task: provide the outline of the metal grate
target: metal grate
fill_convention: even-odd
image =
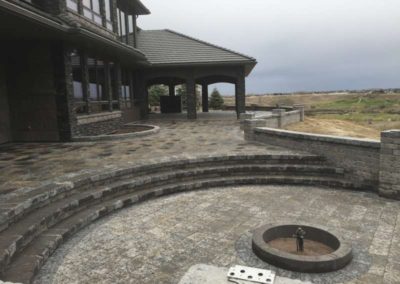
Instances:
[[[227,276],[229,281],[230,280],[239,280],[257,283],[268,284],[273,284],[275,280],[275,272],[268,270],[261,269],[243,266],[236,265],[236,266],[230,268]]]

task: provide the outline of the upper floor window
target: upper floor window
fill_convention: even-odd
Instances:
[[[99,0],[84,0],[82,1],[83,5],[83,15],[88,18],[101,25],[102,25],[102,19],[100,11],[100,4]]]
[[[67,0],[67,7],[72,10],[76,12],[78,12],[78,0]]]
[[[105,8],[106,24],[106,28],[111,31],[113,30],[112,17],[112,10],[111,1],[109,0],[104,0],[105,2]]]
[[[120,38],[121,41],[127,44],[131,44],[132,43],[134,28],[134,24],[135,26],[133,15],[130,15],[121,10],[122,9],[117,8],[117,14],[118,30],[118,34]]]

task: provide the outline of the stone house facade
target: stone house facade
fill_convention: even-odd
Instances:
[[[151,13],[139,0],[0,0],[0,34],[2,41],[0,59],[0,143],[16,141],[69,141],[75,136],[104,134],[119,128],[124,123],[146,118],[148,113],[148,87],[155,84],[165,84],[169,86],[170,96],[174,96],[175,85],[186,84],[187,90],[187,114],[189,119],[196,119],[196,84],[201,85],[203,92],[203,111],[208,111],[208,85],[219,82],[228,82],[236,85],[236,109],[238,116],[245,111],[245,78],[257,63],[254,58],[169,30],[148,31],[142,30],[137,26],[137,18]]]

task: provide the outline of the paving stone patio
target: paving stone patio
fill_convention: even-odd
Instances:
[[[170,196],[140,204],[106,218],[83,230],[58,250],[41,271],[35,283],[178,283],[180,279],[192,265],[202,263],[223,267],[238,264],[263,268],[272,268],[254,257],[250,248],[251,230],[267,222],[302,222],[325,226],[348,238],[354,244],[355,256],[353,263],[341,272],[318,275],[292,273],[284,270],[276,270],[281,276],[295,278],[316,283],[400,283],[400,202],[379,198],[376,194],[317,188],[285,186],[252,186],[215,189]],[[196,121],[189,121],[176,118],[154,117],[145,123],[161,126],[161,131],[153,136],[120,141],[69,143],[16,143],[0,146],[0,202],[38,186],[54,181],[65,181],[78,175],[95,173],[168,159],[172,157],[194,157],[216,154],[289,154],[300,153],[294,150],[244,141],[236,119],[212,115],[201,117]]]
[[[172,120],[156,116],[155,119],[145,121],[146,124],[158,125],[162,128],[158,134],[142,138],[135,138],[130,140],[103,142],[59,143],[17,143],[0,145],[0,202],[10,194],[17,194],[49,182],[53,180],[64,181],[72,176],[87,173],[93,173],[109,169],[139,164],[172,156],[193,157],[215,153],[225,154],[234,153],[291,153],[295,151],[272,146],[259,145],[244,141],[243,134],[239,128],[239,122],[230,115],[212,114],[196,121],[189,121],[180,119]]]
[[[137,205],[110,216],[90,226],[79,233],[63,246],[51,257],[38,276],[35,283],[166,283],[178,283],[180,279],[191,266],[200,263],[224,267],[237,264],[267,268],[271,267],[255,259],[250,250],[251,230],[265,223],[290,223],[294,222],[318,224],[339,233],[353,243],[355,255],[352,263],[342,271],[323,274],[308,274],[294,273],[278,269],[278,275],[319,283],[400,283],[400,203],[381,198],[371,193],[296,186],[249,186],[223,188],[173,195]]]

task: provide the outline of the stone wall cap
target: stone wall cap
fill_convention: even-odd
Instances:
[[[299,132],[284,130],[269,128],[262,127],[254,128],[254,132],[271,134],[284,137],[289,137],[293,138],[309,140],[325,142],[355,146],[366,147],[380,149],[380,141],[377,140],[348,137],[337,136],[325,135],[313,134],[309,133]]]
[[[392,130],[383,131],[381,134],[381,137],[392,138],[400,138],[400,129],[394,129]]]

